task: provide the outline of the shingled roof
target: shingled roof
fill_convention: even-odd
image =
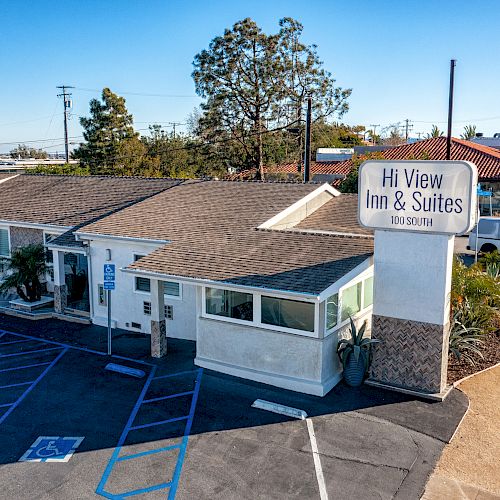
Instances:
[[[371,238],[300,232],[295,231],[257,230],[258,226],[319,187],[312,184],[260,183],[218,181],[198,181],[178,186],[84,227],[76,232],[84,237],[89,234],[165,240],[171,241],[128,267],[133,270],[162,275],[217,281],[226,283],[316,295],[370,257],[374,245]],[[353,210],[353,202],[345,204]]]
[[[14,177],[0,184],[0,220],[5,221],[52,225],[66,227],[73,227],[92,221],[165,190],[182,182],[182,180],[95,176],[87,177],[56,175],[36,175],[22,174]]]

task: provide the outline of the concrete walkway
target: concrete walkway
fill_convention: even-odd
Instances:
[[[427,485],[423,500],[481,500],[500,499],[500,366],[463,382],[459,387],[470,398],[470,408],[452,441],[445,448],[443,454],[433,475]]]

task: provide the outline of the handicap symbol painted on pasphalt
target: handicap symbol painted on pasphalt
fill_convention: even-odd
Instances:
[[[36,439],[36,440],[18,461],[47,462],[68,462],[85,437],[75,437],[41,436]]]

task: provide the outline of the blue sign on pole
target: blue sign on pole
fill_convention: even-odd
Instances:
[[[104,264],[104,281],[115,281],[115,274],[116,276],[115,269],[115,264]]]
[[[104,284],[104,290],[115,290],[115,282],[113,281],[105,281]]]

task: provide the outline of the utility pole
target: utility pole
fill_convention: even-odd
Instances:
[[[450,73],[449,96],[448,123],[447,137],[446,152],[446,160],[450,160],[451,156],[451,144],[452,124],[453,104],[454,82],[454,75],[456,60],[451,58],[450,63]]]
[[[409,130],[413,129],[413,125],[410,125],[410,121],[411,120],[407,119],[405,121],[405,137],[406,141],[408,141],[409,135]]]
[[[309,96],[307,99],[307,106],[306,129],[305,145],[304,164],[304,182],[309,182],[310,178],[311,147],[311,133],[312,111],[312,98]]]
[[[373,130],[373,135],[372,140],[373,144],[376,144],[375,140],[376,132],[376,128],[380,126],[380,124],[370,124],[370,128],[371,126]]]
[[[69,152],[68,129],[68,122],[67,124],[69,113],[69,109],[71,108],[72,104],[71,98],[72,94],[66,91],[68,89],[75,88],[72,86],[68,86],[63,85],[55,87],[62,90],[60,94],[56,95],[63,98],[64,112],[64,129],[65,151],[65,160],[67,164],[69,161]]]

